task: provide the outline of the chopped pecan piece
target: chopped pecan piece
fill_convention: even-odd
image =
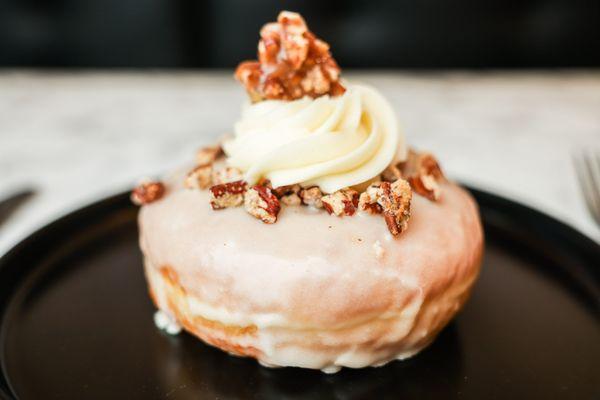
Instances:
[[[269,188],[262,186],[254,186],[246,192],[244,203],[246,209],[248,213],[266,223],[271,224],[275,223],[277,219],[277,216],[280,210],[280,205],[279,201]]]
[[[360,195],[359,208],[364,211],[371,213],[383,213],[388,228],[393,235],[398,235],[406,229],[408,221],[410,217],[410,205],[412,197],[411,187],[406,180],[399,179],[392,183],[386,182],[372,185]]]
[[[256,185],[260,186],[264,186],[269,188],[269,189],[273,190],[272,184],[271,183],[269,179],[264,178],[260,178]]]
[[[246,191],[246,182],[240,180],[238,181],[215,185],[210,187],[211,197],[211,207],[215,210],[231,207],[236,207],[242,205],[244,201],[244,194]]]
[[[408,178],[412,188],[417,193],[427,198],[432,201],[436,201],[440,199],[441,195],[441,189],[437,181],[433,176],[429,175],[420,175],[420,176]]]
[[[382,208],[384,217],[389,230],[395,236],[400,234],[407,228],[410,217],[410,208],[412,196],[411,188],[408,182],[401,178],[393,183],[386,182],[382,182],[380,186],[382,194],[378,201]]]
[[[415,192],[427,198],[432,201],[438,201],[441,195],[441,190],[439,183],[445,179],[440,167],[437,161],[433,155],[429,153],[417,153],[411,150],[406,161],[400,164],[403,177],[408,181]]]
[[[133,203],[137,205],[143,205],[151,203],[163,197],[165,191],[165,187],[163,183],[156,181],[147,181],[149,182],[144,182],[137,186],[131,193],[130,198]]]
[[[294,184],[296,185],[290,185],[282,186],[275,188],[271,189],[274,194],[279,198],[280,198],[286,195],[293,194],[297,194],[299,193],[301,189],[300,185]]]
[[[402,174],[400,169],[397,164],[393,164],[389,166],[382,172],[381,177],[383,181],[392,182],[396,181],[398,179],[402,178]]]
[[[212,180],[215,185],[223,184],[238,181],[243,179],[243,175],[242,171],[237,168],[231,167],[225,167],[221,169],[214,169],[212,173]]]
[[[217,160],[222,154],[223,156],[223,151],[220,145],[215,146],[210,146],[202,148],[197,152],[196,157],[196,161],[197,165],[203,166],[204,165],[211,164]]]
[[[275,194],[282,204],[289,206],[297,206],[302,204],[302,201],[299,195],[301,188],[299,185],[295,184],[296,185],[288,185],[279,187],[272,189],[273,194]]]
[[[212,165],[208,164],[204,165],[200,165],[191,170],[187,175],[184,182],[184,186],[189,189],[206,189],[212,185]]]
[[[333,214],[337,216],[352,216],[356,211],[359,200],[359,194],[355,190],[349,189],[343,189],[333,193],[322,197],[321,200],[325,209],[329,214]]]
[[[377,183],[369,186],[364,192],[360,194],[358,208],[361,210],[371,214],[379,214],[383,211],[381,206],[378,201],[382,194],[382,190],[380,188],[381,183]]]
[[[287,206],[298,206],[302,204],[302,200],[298,194],[294,193],[291,193],[283,196],[279,199],[281,203]]]
[[[301,200],[303,204],[317,208],[322,208],[323,206],[322,199],[323,195],[320,189],[316,187],[312,187],[305,189],[301,189],[300,193],[299,193]]]
[[[246,61],[239,64],[234,75],[246,88],[252,100],[274,99],[291,100],[307,96],[316,97],[327,94],[334,96],[344,93],[345,89],[339,81],[340,69],[331,55],[328,44],[317,38],[309,31],[303,18],[297,13],[284,11],[279,14],[277,22],[265,24],[260,33],[261,38],[258,45],[258,61]]]

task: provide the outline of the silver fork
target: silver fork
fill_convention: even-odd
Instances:
[[[589,151],[583,151],[578,155],[573,157],[573,161],[577,177],[589,211],[596,223],[600,226],[600,155]]]

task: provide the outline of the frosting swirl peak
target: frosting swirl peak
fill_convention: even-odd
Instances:
[[[406,146],[395,115],[389,103],[373,88],[361,85],[350,85],[342,96],[322,96],[315,99],[307,97],[292,101],[268,100],[248,105],[243,110],[241,120],[235,124],[235,136],[224,143],[224,150],[228,157],[227,163],[244,171],[246,181],[251,185],[263,178],[269,179],[274,187],[296,184],[306,187],[319,186],[322,191],[327,193],[366,182],[376,177],[399,155],[399,162],[406,157]]]

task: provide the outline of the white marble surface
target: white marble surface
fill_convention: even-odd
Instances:
[[[37,228],[66,213],[92,201],[126,189],[139,177],[158,174],[192,158],[196,148],[231,130],[245,95],[228,73],[73,73],[5,71],[0,73],[0,199],[22,186],[35,186],[39,193],[0,229],[0,255]],[[568,72],[408,74],[388,72],[345,75],[376,86],[393,102],[411,145],[436,152],[450,177],[533,206],[575,227],[600,242],[600,233],[587,212],[576,181],[571,161],[572,153],[581,148],[596,147],[600,152],[600,71],[592,72]]]

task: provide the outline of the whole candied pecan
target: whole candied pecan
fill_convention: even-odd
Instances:
[[[305,96],[316,97],[327,94],[334,96],[344,93],[345,89],[339,81],[341,70],[331,55],[328,44],[317,38],[309,31],[303,18],[297,13],[284,11],[279,14],[277,22],[269,23],[263,26],[260,33],[261,38],[258,45],[258,61],[246,61],[239,64],[234,75],[246,88],[252,100],[257,101],[269,99],[294,100]]]
[[[163,183],[156,181],[148,181],[142,183],[135,188],[133,190],[130,196],[132,202],[137,205],[143,205],[151,203],[163,197],[165,191],[165,187]]]
[[[399,165],[402,175],[410,184],[412,188],[416,193],[425,197],[432,201],[438,201],[441,195],[441,189],[439,183],[445,179],[441,169],[437,161],[433,155],[429,153],[418,153],[412,150],[408,154],[407,160]]]
[[[252,187],[246,192],[244,202],[245,207],[248,213],[264,222],[265,223],[272,224],[276,222],[278,214],[280,210],[280,205],[279,201],[269,188],[257,185]]]
[[[246,182],[240,180],[238,181],[215,185],[210,187],[211,197],[210,205],[215,210],[231,207],[236,207],[241,205],[244,201],[244,195],[247,186]]]
[[[356,211],[359,201],[359,195],[357,191],[350,189],[343,189],[322,197],[321,199],[323,206],[328,213],[338,216],[352,216]]]

